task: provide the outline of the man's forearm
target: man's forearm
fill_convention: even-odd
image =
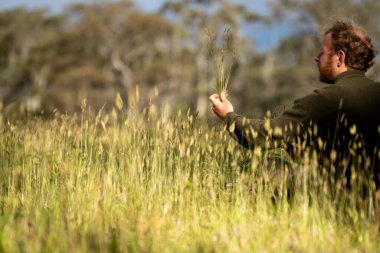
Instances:
[[[252,149],[258,145],[264,147],[266,146],[266,142],[268,135],[263,129],[263,125],[264,121],[262,120],[256,120],[248,119],[233,112],[229,112],[224,120],[227,126],[227,131],[242,145],[247,148]]]

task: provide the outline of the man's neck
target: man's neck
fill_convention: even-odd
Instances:
[[[365,71],[361,70],[353,69],[352,68],[348,69],[349,70],[343,72],[338,75],[337,74],[334,78],[334,84],[338,82],[340,80],[346,76],[358,75],[363,76],[365,75]]]
[[[342,66],[338,67],[335,69],[335,76],[337,76],[341,74],[350,70],[352,69],[350,68],[345,65]]]

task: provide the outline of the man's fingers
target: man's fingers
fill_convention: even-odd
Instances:
[[[215,106],[216,105],[221,105],[222,103],[222,102],[218,94],[214,94],[210,96],[209,99],[211,103]]]
[[[211,102],[215,101],[217,99],[218,95],[216,94],[214,94],[210,96],[209,99]]]

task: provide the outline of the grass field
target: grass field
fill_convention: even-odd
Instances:
[[[318,162],[313,154],[305,153],[297,162],[296,169],[303,172],[296,174],[292,182],[293,193],[289,196],[286,173],[275,180],[269,176],[267,165],[259,150],[248,152],[244,150],[220,127],[214,127],[185,113],[178,113],[168,120],[164,120],[152,109],[140,114],[131,112],[127,114],[117,109],[108,115],[89,116],[86,109],[81,116],[56,115],[52,120],[42,120],[37,118],[10,122],[0,119],[0,252],[380,252],[380,225],[378,199],[373,191],[364,196],[356,191],[347,191],[338,184],[332,187],[338,194],[331,195],[327,181],[318,171]],[[242,171],[240,163],[248,158],[251,160],[246,171]]]

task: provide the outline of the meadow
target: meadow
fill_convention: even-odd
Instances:
[[[178,112],[171,117],[163,117],[155,106],[151,106],[142,112],[130,110],[126,113],[120,105],[110,113],[99,112],[93,116],[85,105],[81,114],[70,116],[58,113],[48,120],[37,117],[10,121],[0,118],[0,252],[378,252],[380,248],[380,216],[379,197],[374,191],[346,190],[338,181],[332,187],[327,175],[319,172],[318,160],[312,152],[306,152],[293,164],[299,172],[289,181],[285,165],[283,173],[274,180],[270,175],[271,168],[259,148],[249,152],[242,148],[230,137],[221,124],[212,124],[186,112]],[[241,163],[248,160],[244,168]]]

